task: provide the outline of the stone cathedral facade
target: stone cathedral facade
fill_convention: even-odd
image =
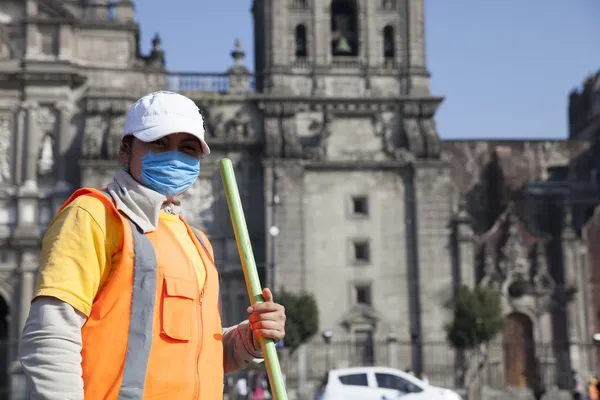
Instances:
[[[434,115],[444,98],[431,94],[424,46],[424,0],[253,0],[252,13],[255,23],[255,73],[246,68],[242,43],[235,44],[231,69],[217,74],[179,74],[165,70],[165,52],[157,35],[149,54],[141,54],[132,1],[4,0],[0,2],[0,314],[0,340],[15,342],[27,315],[39,259],[41,238],[54,213],[71,192],[81,186],[103,187],[118,167],[117,151],[126,112],[132,102],[149,91],[170,89],[194,98],[204,114],[212,153],[202,164],[200,179],[184,196],[185,218],[209,234],[222,276],[222,309],[225,325],[241,320],[248,300],[218,168],[221,156],[233,159],[255,252],[264,282],[277,289],[314,292],[318,301],[321,330],[332,330],[335,340],[358,342],[362,350],[384,340],[406,366],[426,370],[434,380],[452,374],[462,366],[459,353],[440,363],[438,354],[427,350],[427,343],[443,342],[453,297],[462,284],[486,283],[504,292],[508,325],[500,341],[522,344],[516,354],[494,353],[491,366],[499,386],[526,389],[533,379],[520,371],[536,362],[553,385],[572,368],[592,371],[596,361],[570,344],[591,341],[592,320],[585,308],[589,270],[586,238],[578,229],[536,230],[525,198],[530,182],[552,182],[553,176],[591,151],[588,141],[440,142]],[[0,376],[17,371],[15,345],[2,347]],[[576,287],[565,307],[554,307],[557,288]],[[524,343],[550,344],[551,352]],[[383,364],[376,351],[366,358]],[[348,358],[337,365],[366,362]]]

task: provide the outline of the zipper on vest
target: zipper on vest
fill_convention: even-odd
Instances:
[[[200,296],[198,310],[198,346],[197,350],[195,367],[196,377],[195,391],[194,400],[200,400],[200,381],[199,364],[203,341],[203,333],[204,329],[203,324],[203,312],[202,307],[205,290],[203,286]]]

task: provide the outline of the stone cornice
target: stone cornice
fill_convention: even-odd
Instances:
[[[19,71],[21,72],[4,73],[0,72],[0,81],[17,81],[31,84],[32,83],[38,83],[46,85],[50,82],[54,84],[63,85],[67,85],[73,88],[79,87],[87,80],[86,76],[74,72],[56,71]]]
[[[318,111],[328,112],[333,115],[370,115],[385,112],[399,112],[407,117],[422,118],[432,118],[444,98],[440,97],[398,97],[394,98],[384,97],[368,97],[351,99],[347,98],[321,97],[300,97],[253,95],[252,100],[257,102],[259,108],[268,116],[274,116],[292,114],[297,112]]]
[[[140,29],[138,24],[134,22],[110,21],[79,20],[69,17],[46,17],[33,16],[24,18],[23,23],[28,24],[63,25],[70,25],[82,29],[102,29],[114,31],[116,30],[137,32],[136,31]]]
[[[384,160],[380,161],[364,160],[342,160],[344,161],[329,160],[317,161],[307,160],[304,161],[305,169],[310,170],[341,170],[345,171],[360,170],[385,170],[400,171],[411,166],[411,162]]]
[[[126,96],[109,96],[105,97],[85,97],[85,111],[92,114],[103,113],[127,113],[132,103],[136,101],[137,98]]]

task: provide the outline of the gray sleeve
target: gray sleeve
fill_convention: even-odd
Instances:
[[[256,348],[254,341],[254,334],[247,319],[239,324],[228,328],[223,328],[223,334],[224,368],[225,374],[230,373],[243,368],[247,365],[251,363],[257,364],[263,362],[262,350]]]
[[[81,329],[86,320],[85,316],[68,304],[55,298],[47,297],[39,297],[33,301],[30,310],[19,344],[19,357],[27,382],[31,400],[83,400],[84,396],[81,361],[81,352],[82,346]]]

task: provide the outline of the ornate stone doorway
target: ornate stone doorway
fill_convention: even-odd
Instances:
[[[504,379],[506,388],[519,389],[524,389],[531,387],[535,374],[535,349],[533,335],[533,325],[529,317],[520,313],[512,313],[506,319],[506,325],[503,334],[504,370]]]

